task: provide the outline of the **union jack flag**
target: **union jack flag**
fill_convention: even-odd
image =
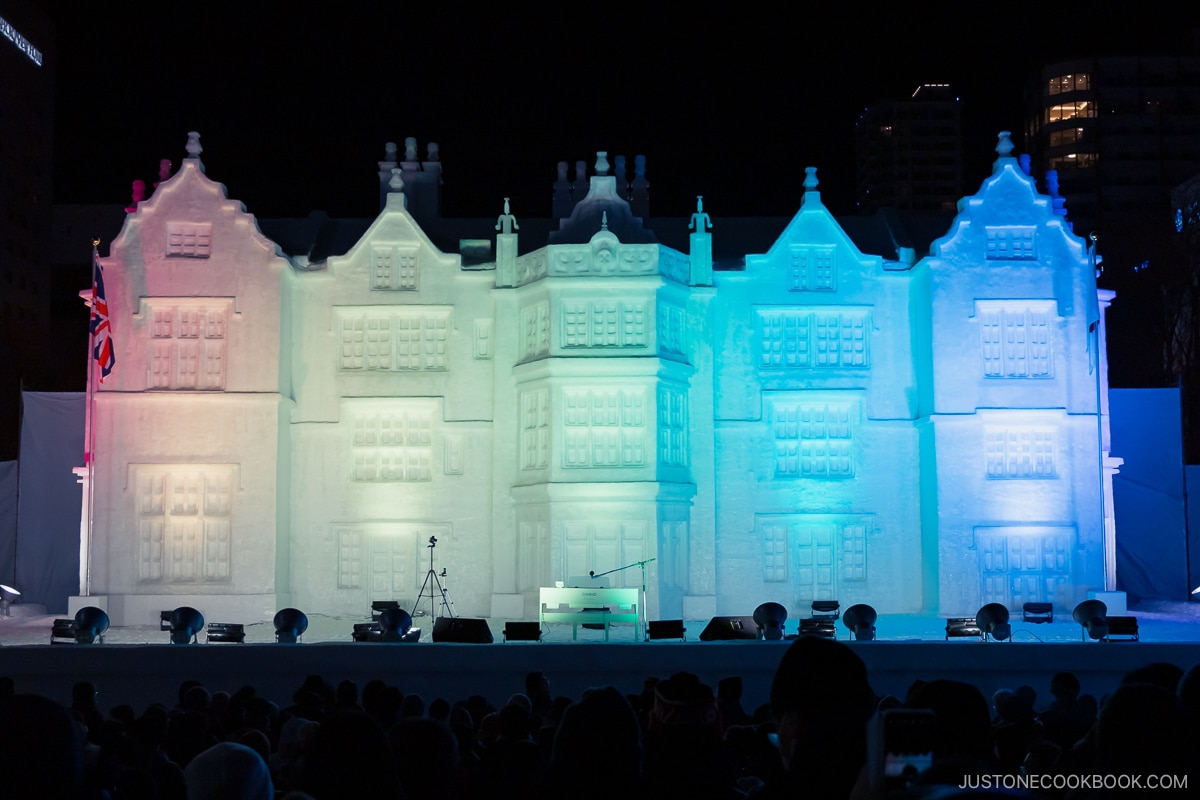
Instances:
[[[104,287],[102,269],[97,252],[94,248],[93,253],[93,273],[94,277],[90,324],[90,330],[93,346],[93,356],[101,370],[100,383],[111,372],[115,363],[114,345],[112,340],[109,314]]]

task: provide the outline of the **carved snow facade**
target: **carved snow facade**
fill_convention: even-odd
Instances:
[[[766,254],[746,256],[744,270],[713,272],[708,217],[698,208],[688,254],[664,247],[633,213],[604,165],[543,248],[520,252],[518,226],[507,208],[497,224],[495,262],[476,269],[433,245],[406,206],[399,169],[377,219],[353,247],[320,263],[283,255],[237,202],[205,176],[196,149],[178,171],[130,214],[104,265],[118,366],[96,397],[96,530],[90,556],[92,594],[106,596],[115,624],[151,623],[159,610],[187,603],[231,619],[260,620],[287,604],[320,613],[362,615],[376,599],[413,606],[430,566],[430,540],[458,615],[534,619],[538,588],[575,575],[609,572],[615,586],[641,587],[644,561],[650,619],[742,614],[771,599],[803,614],[814,598],[868,603],[885,612],[971,614],[984,602],[1050,601],[1065,608],[1104,584],[1104,549],[1112,534],[1104,428],[1103,328],[1089,253],[1007,152],[928,259],[893,261],[860,252],[822,203],[810,169],[801,209]]]

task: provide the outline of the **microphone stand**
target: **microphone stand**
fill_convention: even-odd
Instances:
[[[593,571],[589,572],[589,577],[595,578],[626,570],[633,567],[640,567],[642,580],[641,585],[638,614],[640,631],[643,636],[643,641],[649,641],[648,622],[645,608],[647,593],[646,564],[656,561],[656,557],[635,562],[603,572],[597,573]]]

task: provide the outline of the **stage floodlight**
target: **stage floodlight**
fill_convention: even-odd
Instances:
[[[784,639],[784,628],[787,618],[787,608],[781,604],[774,602],[766,602],[758,606],[754,611],[753,618],[758,630],[758,638],[770,641],[778,641]]]
[[[1108,636],[1107,607],[1104,602],[1096,599],[1089,599],[1078,604],[1073,611],[1072,616],[1075,622],[1081,625],[1081,641],[1089,637],[1094,640],[1103,640]]]
[[[103,634],[109,629],[110,619],[106,612],[98,607],[88,606],[78,610],[74,618],[74,639],[77,644],[91,644],[97,641],[103,642]]]
[[[875,639],[877,615],[876,609],[866,604],[855,604],[848,608],[842,618],[843,623],[851,632],[854,639],[860,641],[870,641]]]
[[[206,635],[206,643],[244,643],[245,637],[244,625],[237,623],[223,623],[213,622],[207,624]]]
[[[998,641],[1008,640],[1011,636],[1010,613],[1007,607],[999,603],[989,603],[979,609],[976,616],[976,622],[982,637],[986,642],[989,637]]]
[[[299,609],[288,607],[277,612],[273,619],[273,624],[276,636],[276,641],[280,643],[296,643],[306,630],[308,626],[307,616]]]
[[[946,641],[950,638],[981,637],[981,631],[975,618],[949,618],[946,622],[945,635]]]
[[[648,622],[647,631],[648,640],[674,639],[685,640],[686,631],[683,620],[679,619],[675,620],[653,620]]]
[[[1022,611],[1022,616],[1023,622],[1037,624],[1053,622],[1053,604],[1046,602],[1028,602],[1023,604]]]
[[[838,620],[840,616],[840,605],[838,600],[814,600],[811,604],[811,618],[822,620]]]
[[[377,600],[371,602],[371,619],[375,622],[379,621],[381,613],[387,610],[392,609],[401,608],[398,600]]]
[[[183,606],[175,609],[171,612],[169,620],[170,640],[172,644],[185,644],[194,643],[198,634],[205,628],[205,622],[203,614],[193,607]]]
[[[11,616],[11,603],[22,594],[18,590],[8,585],[0,584],[0,615],[7,617]]]
[[[381,611],[379,622],[381,633],[380,642],[416,642],[420,635],[420,629],[414,629],[412,625],[412,616],[402,608],[396,607]],[[412,631],[416,632],[414,637]]]
[[[1139,641],[1140,637],[1137,618],[1132,616],[1110,616],[1106,618],[1108,633],[1104,640],[1108,642],[1117,641]]]
[[[540,623],[536,621],[509,621],[505,623],[502,635],[505,642],[512,641],[540,641],[542,637],[542,632],[540,629]]]

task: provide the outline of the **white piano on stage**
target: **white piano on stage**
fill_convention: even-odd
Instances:
[[[587,576],[569,577],[562,586],[554,587],[541,587],[540,592],[541,620],[543,631],[547,622],[570,622],[573,627],[573,640],[577,640],[578,626],[582,624],[603,625],[605,641],[609,641],[609,627],[612,622],[633,622],[634,641],[638,641],[641,627],[639,615],[641,611],[637,588],[609,588],[608,578],[594,578]]]

